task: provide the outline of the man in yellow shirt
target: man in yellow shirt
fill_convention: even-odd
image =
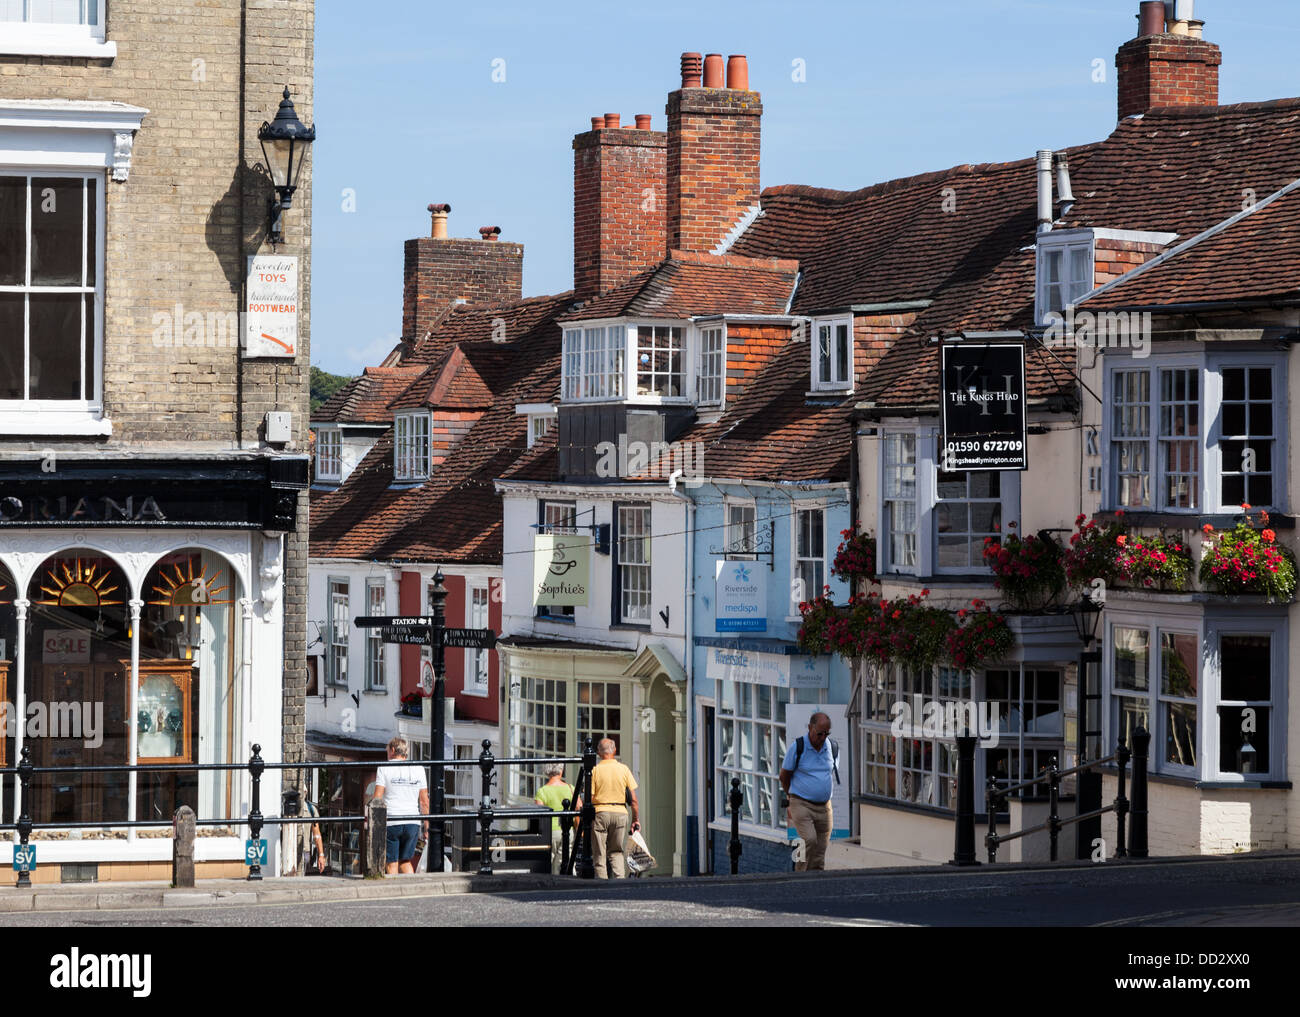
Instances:
[[[591,774],[592,799],[596,812],[593,826],[592,853],[596,877],[601,879],[626,877],[626,860],[624,842],[628,832],[627,802],[631,802],[631,831],[639,830],[639,807],[636,793],[637,783],[628,767],[614,758],[617,750],[616,742],[606,737],[599,742],[597,749],[600,759]]]

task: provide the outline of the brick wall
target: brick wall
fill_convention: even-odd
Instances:
[[[454,411],[436,410],[432,413],[431,428],[431,465],[435,466],[443,463],[454,447],[465,435],[482,414],[477,411]]]
[[[666,202],[665,198],[666,136],[663,132],[625,128],[591,130],[574,137],[574,286],[576,299],[585,299],[613,288],[661,261],[666,255]]]
[[[1165,250],[1161,245],[1103,238],[1097,238],[1094,244],[1095,252],[1094,287],[1100,287],[1150,260]]]
[[[760,129],[762,106],[759,93],[729,89],[688,88],[675,91],[668,95],[667,182],[667,213],[668,247],[689,251],[708,252],[716,248],[750,209],[759,204]]]
[[[742,396],[747,385],[787,344],[791,335],[791,327],[783,325],[763,325],[731,322],[727,324],[726,349],[726,401],[729,406]]]
[[[301,121],[313,123],[314,3],[310,0],[248,0],[242,19],[240,1],[114,0],[107,9],[107,38],[118,46],[115,59],[0,56],[0,98],[118,101],[150,110],[135,138],[129,180],[105,182],[104,408],[114,433],[92,447],[131,451],[141,458],[259,447],[264,414],[273,409],[293,412],[293,448],[305,448],[309,408],[312,159],[308,159],[284,227],[287,241],[275,252],[299,258],[299,335],[295,359],[244,362],[238,351],[238,337],[215,327],[240,311],[247,255],[272,252],[266,241],[271,190],[256,133],[262,122],[273,118],[286,83]],[[305,686],[305,618],[307,497],[299,498],[297,530],[288,537],[285,559],[284,759],[302,758],[302,699]],[[86,451],[86,442],[48,438],[35,447]],[[182,315],[199,315],[205,324],[185,337],[185,321],[175,322],[178,306]]]
[[[867,374],[885,354],[896,338],[904,333],[916,319],[917,312],[859,315],[854,316],[854,368],[856,385],[861,385]]]
[[[1170,106],[1216,106],[1219,101],[1219,68],[1222,59],[1219,47],[1204,40],[1165,34],[1141,37],[1125,43],[1117,52],[1116,63],[1118,74],[1118,115],[1120,119],[1155,108]]]
[[[406,241],[404,262],[402,336],[408,339],[421,339],[455,300],[462,298],[471,303],[497,303],[519,299],[522,295],[523,245],[519,243],[465,239],[421,237]]]
[[[1152,856],[1232,854],[1242,852],[1288,848],[1286,793],[1278,790],[1239,791],[1196,788],[1153,781],[1149,786],[1149,808],[1148,831],[1149,851]],[[1117,843],[1114,816],[1109,815],[1103,819],[1103,836],[1106,841],[1108,857],[1113,857]],[[1103,782],[1103,802],[1113,801],[1116,786],[1114,777],[1106,776]]]

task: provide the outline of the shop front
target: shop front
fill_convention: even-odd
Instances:
[[[11,469],[0,483],[0,709],[5,713],[0,758],[10,768],[27,752],[33,766],[74,768],[33,777],[26,808],[35,824],[70,824],[32,833],[38,856],[33,881],[165,878],[170,872],[172,816],[185,804],[202,820],[243,817],[248,812],[250,793],[247,771],[80,772],[78,767],[130,764],[179,765],[246,762],[256,742],[269,763],[281,759],[284,624],[282,588],[284,532],[293,528],[297,479],[284,460],[253,459],[183,464],[67,463],[65,476],[35,478]],[[246,827],[201,825],[196,857],[200,875],[242,875]],[[0,786],[0,808],[7,823],[16,822],[21,810],[16,777],[9,775]],[[272,813],[280,791],[279,771],[267,770],[262,780],[262,808]],[[159,824],[155,827],[113,826],[128,821]]]

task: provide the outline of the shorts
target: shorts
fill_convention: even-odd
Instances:
[[[418,833],[420,827],[418,823],[404,823],[387,826],[386,846],[387,852],[386,859],[389,864],[411,860],[414,854]]]

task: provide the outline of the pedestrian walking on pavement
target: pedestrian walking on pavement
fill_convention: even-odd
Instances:
[[[787,816],[805,845],[804,859],[795,863],[796,871],[825,869],[824,860],[832,824],[832,776],[838,781],[838,747],[830,737],[831,721],[825,713],[817,712],[810,719],[807,735],[799,738],[787,748],[779,776],[780,783],[787,796]]]
[[[595,808],[595,817],[592,829],[592,852],[596,879],[623,878],[627,875],[625,844],[629,829],[629,807],[631,832],[639,830],[639,806],[636,793],[638,785],[629,768],[615,758],[617,747],[613,739],[605,738],[597,746],[599,761],[591,773],[592,800]]]

